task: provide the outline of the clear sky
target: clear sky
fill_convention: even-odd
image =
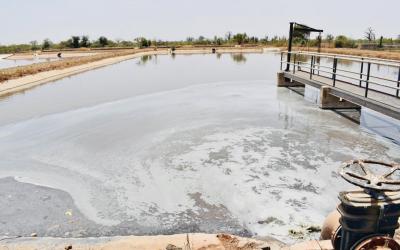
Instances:
[[[136,37],[143,36],[152,39],[180,40],[190,36],[197,37],[201,35],[208,37],[216,35],[223,36],[227,31],[242,32],[260,37],[278,35],[287,35],[289,22],[294,21],[325,30],[325,34],[329,33],[335,35],[342,34],[356,38],[362,37],[367,27],[371,26],[376,32],[377,36],[396,37],[400,34],[400,0],[287,0],[283,1],[279,0],[270,1],[265,0],[127,0],[0,0],[0,44],[25,43],[34,40],[41,42],[45,37],[57,42],[68,38],[72,35],[88,35],[92,40],[101,35],[114,39],[123,39],[130,40]]]

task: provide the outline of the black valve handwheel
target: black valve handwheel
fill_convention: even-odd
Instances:
[[[347,181],[355,185],[363,188],[370,189],[378,191],[400,191],[400,179],[389,179],[395,172],[400,170],[400,165],[395,163],[388,163],[370,160],[353,160],[346,163],[340,168],[339,172],[342,177]],[[370,170],[369,165],[377,165],[386,167],[388,170],[385,174],[381,175],[377,175]],[[356,173],[349,167],[353,166],[361,169],[362,174]]]

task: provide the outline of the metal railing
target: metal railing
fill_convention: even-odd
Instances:
[[[368,58],[356,56],[347,56],[334,54],[307,52],[289,52],[285,51],[281,52],[280,69],[283,70],[283,64],[289,65],[289,71],[295,74],[296,70],[309,73],[309,78],[312,79],[314,75],[321,76],[321,72],[327,74],[322,76],[332,80],[332,86],[336,87],[338,80],[339,82],[357,86],[360,88],[364,89],[364,96],[368,98],[368,92],[372,90],[383,94],[393,96],[399,98],[400,90],[400,61],[390,60],[375,58]],[[376,75],[371,72],[371,66],[381,67],[384,66],[398,71],[397,74],[397,79]],[[344,69],[343,67],[339,67],[341,62],[360,63],[360,70]],[[291,55],[292,60],[289,62],[283,60],[285,54],[289,53],[293,54]],[[321,65],[321,59],[327,59],[332,60],[331,66],[327,63]],[[342,78],[339,81],[338,77]],[[356,84],[351,81],[356,81]],[[302,56],[301,60],[298,59]]]

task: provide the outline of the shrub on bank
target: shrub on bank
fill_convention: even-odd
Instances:
[[[335,48],[356,48],[357,46],[356,42],[352,39],[345,37],[347,36],[340,35],[335,38],[334,44]]]

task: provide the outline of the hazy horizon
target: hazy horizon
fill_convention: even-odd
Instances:
[[[73,35],[88,35],[91,40],[103,35],[111,39],[131,40],[141,36],[151,39],[172,40],[184,40],[188,37],[197,37],[201,35],[210,38],[216,36],[224,36],[226,32],[230,31],[234,33],[241,32],[260,37],[271,36],[287,36],[289,22],[293,21],[324,29],[324,36],[328,34],[338,35],[342,34],[354,38],[362,38],[364,32],[368,27],[372,27],[378,37],[382,36],[395,38],[400,35],[400,31],[395,25],[399,20],[397,11],[400,7],[400,1],[388,0],[383,4],[377,4],[371,0],[360,2],[340,0],[334,1],[335,4],[325,5],[320,1],[314,0],[275,2],[267,2],[260,0],[239,0],[233,1],[223,0],[217,1],[205,0],[201,2],[178,0],[163,1],[159,0],[140,1],[116,0],[111,2],[102,0],[76,1],[78,0],[62,1],[39,0],[35,1],[18,0],[8,1],[3,0],[0,21],[3,25],[3,32],[0,38],[0,44],[28,43],[34,40],[41,42],[45,37],[55,42],[67,39]]]

